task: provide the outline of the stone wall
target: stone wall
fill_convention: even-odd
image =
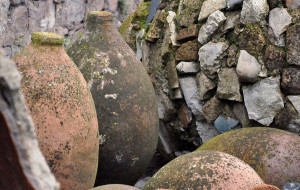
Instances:
[[[125,19],[127,15],[134,11],[141,0],[0,0],[0,47],[4,48],[6,55],[10,57],[16,54],[24,46],[30,42],[31,34],[32,32],[43,31],[56,32],[62,35],[66,36],[66,43],[75,34],[84,29],[86,16],[88,11],[105,10],[115,13],[117,27],[120,26],[121,22]]]
[[[186,0],[162,0],[156,15],[149,26],[140,25],[146,16],[141,14],[149,3],[145,2],[138,8],[136,13],[127,19],[120,28],[121,33],[133,50],[137,52],[151,77],[156,90],[159,108],[160,128],[159,152],[168,157],[178,156],[182,150],[190,150],[200,145],[218,134],[241,127],[264,126],[278,128],[300,134],[300,31],[300,9],[299,1],[287,0],[197,0],[192,1]]]

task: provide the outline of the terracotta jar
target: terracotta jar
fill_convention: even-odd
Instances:
[[[142,190],[156,190],[160,189],[181,190],[193,189],[194,190],[220,190],[249,190],[259,185],[264,184],[263,180],[259,176],[250,166],[241,160],[231,155],[222,152],[214,151],[209,151],[199,151],[186,154],[173,160],[160,169],[146,184]]]
[[[210,150],[222,151],[235,156],[247,163],[259,174],[265,183],[282,188],[286,182],[295,181],[300,181],[300,138],[298,135],[285,131],[273,128],[259,127],[252,127],[250,128],[245,128],[231,131],[215,137],[211,139],[201,146],[197,151]]]
[[[100,150],[98,171],[96,185],[109,184],[134,184],[141,176],[153,157],[156,148],[158,137],[158,110],[156,102],[155,93],[150,78],[142,64],[120,35],[114,24],[113,15],[108,12],[90,12],[88,15],[87,25],[88,33],[75,42],[67,52],[82,72],[89,85],[96,107],[100,133]]]
[[[138,190],[140,189],[131,186],[118,184],[109,184],[111,185],[107,185],[96,187],[90,190]]]
[[[21,80],[22,78],[15,65],[11,60],[9,60],[2,55],[0,49],[0,120],[0,190],[14,190],[18,189],[31,190],[59,190],[59,185],[47,164],[38,146],[38,143],[35,135],[33,123],[27,111],[23,95],[21,91]]]
[[[32,36],[32,43],[28,46],[18,55],[15,58],[17,65],[23,76],[22,89],[24,92],[26,101],[36,126],[36,130],[37,136],[41,150],[45,156],[51,169],[55,176],[61,184],[61,189],[66,189],[79,190],[92,188],[94,184],[97,170],[97,165],[99,145],[99,137],[96,113],[92,98],[88,89],[87,84],[82,75],[76,66],[70,59],[63,49],[63,37],[52,33],[34,33]]]

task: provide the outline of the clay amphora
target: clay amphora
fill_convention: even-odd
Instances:
[[[21,91],[21,76],[13,62],[4,57],[0,51],[0,132],[0,190],[14,190],[18,189],[31,190],[59,190],[59,185],[46,162],[39,148],[37,140],[35,135],[33,122],[27,111],[23,95]]]
[[[26,101],[36,126],[36,131],[41,151],[43,152],[52,171],[57,179],[61,184],[61,189],[66,189],[79,190],[92,188],[94,184],[97,170],[98,153],[99,139],[98,126],[94,104],[86,83],[82,75],[76,66],[70,59],[63,49],[63,37],[52,33],[34,33],[32,36],[32,43],[14,58],[23,76],[22,88],[24,92]]]
[[[89,85],[96,107],[100,133],[100,150],[98,171],[96,185],[111,184],[124,184],[133,185],[141,176],[151,160],[154,154],[156,148],[158,137],[158,110],[156,102],[155,93],[150,79],[145,69],[134,53],[126,43],[121,36],[114,25],[113,16],[110,12],[90,12],[88,15],[87,26],[88,32],[84,36],[77,40],[67,52],[82,72]]]

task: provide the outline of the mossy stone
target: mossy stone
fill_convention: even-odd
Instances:
[[[35,32],[34,34],[33,32],[31,39],[33,44],[44,45],[50,45],[57,46],[61,45],[61,47],[64,43],[64,39],[63,36],[60,35],[55,33],[47,32]]]
[[[255,127],[253,128],[247,128],[231,131],[215,137],[208,141],[195,151],[208,150],[213,150],[225,152],[241,159],[253,167],[266,183],[282,188],[287,181],[300,181],[300,137],[294,134],[279,129],[259,127]]]

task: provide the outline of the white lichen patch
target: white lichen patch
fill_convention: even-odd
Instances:
[[[113,99],[117,99],[118,95],[116,94],[106,94],[105,97],[105,99],[109,99],[109,98]]]

